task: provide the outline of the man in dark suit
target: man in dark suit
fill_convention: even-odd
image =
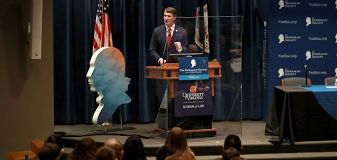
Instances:
[[[163,17],[164,21],[164,25],[159,26],[154,29],[151,40],[150,45],[150,55],[153,59],[154,61],[160,65],[162,65],[166,63],[167,62],[177,62],[177,58],[173,56],[169,56],[169,54],[174,54],[187,51],[187,46],[188,42],[187,35],[185,29],[175,24],[176,18],[176,11],[175,9],[171,7],[167,7],[164,11],[164,15]]]

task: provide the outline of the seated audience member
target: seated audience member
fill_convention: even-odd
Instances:
[[[122,160],[123,158],[124,153],[123,148],[123,147],[122,143],[115,138],[111,138],[107,140],[104,145],[109,147],[115,151],[116,156],[118,160]]]
[[[245,158],[238,156],[234,157],[229,160],[245,160]]]
[[[165,145],[172,149],[172,150],[174,154],[172,155],[167,157],[166,160],[174,160],[178,159],[191,160],[195,160],[195,156],[193,152],[190,148],[187,143],[187,139],[184,133],[183,129],[182,129],[179,127],[173,127],[169,132],[169,133],[166,139]]]
[[[144,146],[142,140],[138,137],[140,136],[134,135],[132,135],[128,137],[124,144],[124,160],[146,160],[146,158],[144,150]]]
[[[225,139],[224,144],[224,149],[228,148],[229,147],[233,147],[235,148],[241,153],[243,146],[242,148],[240,137],[239,137],[236,135],[230,134],[232,135],[228,135]]]
[[[185,158],[182,154],[175,153],[177,154],[174,154],[166,158],[165,160],[188,160],[186,159]]]
[[[63,148],[64,146],[62,138],[62,136],[57,134],[53,134],[49,136],[48,136],[46,140],[45,139],[45,143],[53,143],[57,144],[60,148]]]
[[[66,153],[65,153],[63,148],[64,146],[62,138],[62,136],[58,134],[53,134],[49,136],[48,136],[44,143],[52,143],[57,144],[60,148],[60,158],[58,159],[63,160],[69,159],[68,158]]]
[[[173,154],[173,152],[171,148],[165,145],[161,147],[156,151],[156,160],[165,160],[165,158]]]
[[[222,157],[222,160],[231,160],[236,157],[240,157],[240,152],[234,147],[229,147],[225,149],[224,150]]]
[[[82,138],[75,146],[70,156],[71,160],[95,160],[96,158],[95,156],[97,149],[95,141],[91,138]]]
[[[107,146],[103,146],[99,148],[96,153],[96,160],[116,160],[117,158],[115,154],[115,151],[111,148]]]
[[[60,148],[57,144],[53,143],[45,143],[39,151],[37,156],[39,160],[57,160],[59,158],[60,154],[60,150],[61,150]]]

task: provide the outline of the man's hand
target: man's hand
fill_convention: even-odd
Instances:
[[[161,66],[166,63],[166,62],[167,61],[162,58],[161,57],[158,61],[158,62]]]

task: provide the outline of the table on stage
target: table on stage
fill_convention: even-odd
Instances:
[[[279,142],[277,143],[287,142],[291,144],[301,141],[330,140],[337,140],[337,87],[335,86],[314,85],[310,87],[292,86],[278,86],[274,87],[273,97],[267,117],[265,132],[266,135],[274,136],[274,144],[275,142],[275,135]]]

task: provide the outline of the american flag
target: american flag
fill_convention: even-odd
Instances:
[[[109,4],[108,0],[99,0],[97,10],[95,22],[94,32],[93,45],[93,53],[97,50],[102,47],[108,46],[108,47],[113,45],[112,42],[111,25],[109,13],[110,11]]]

